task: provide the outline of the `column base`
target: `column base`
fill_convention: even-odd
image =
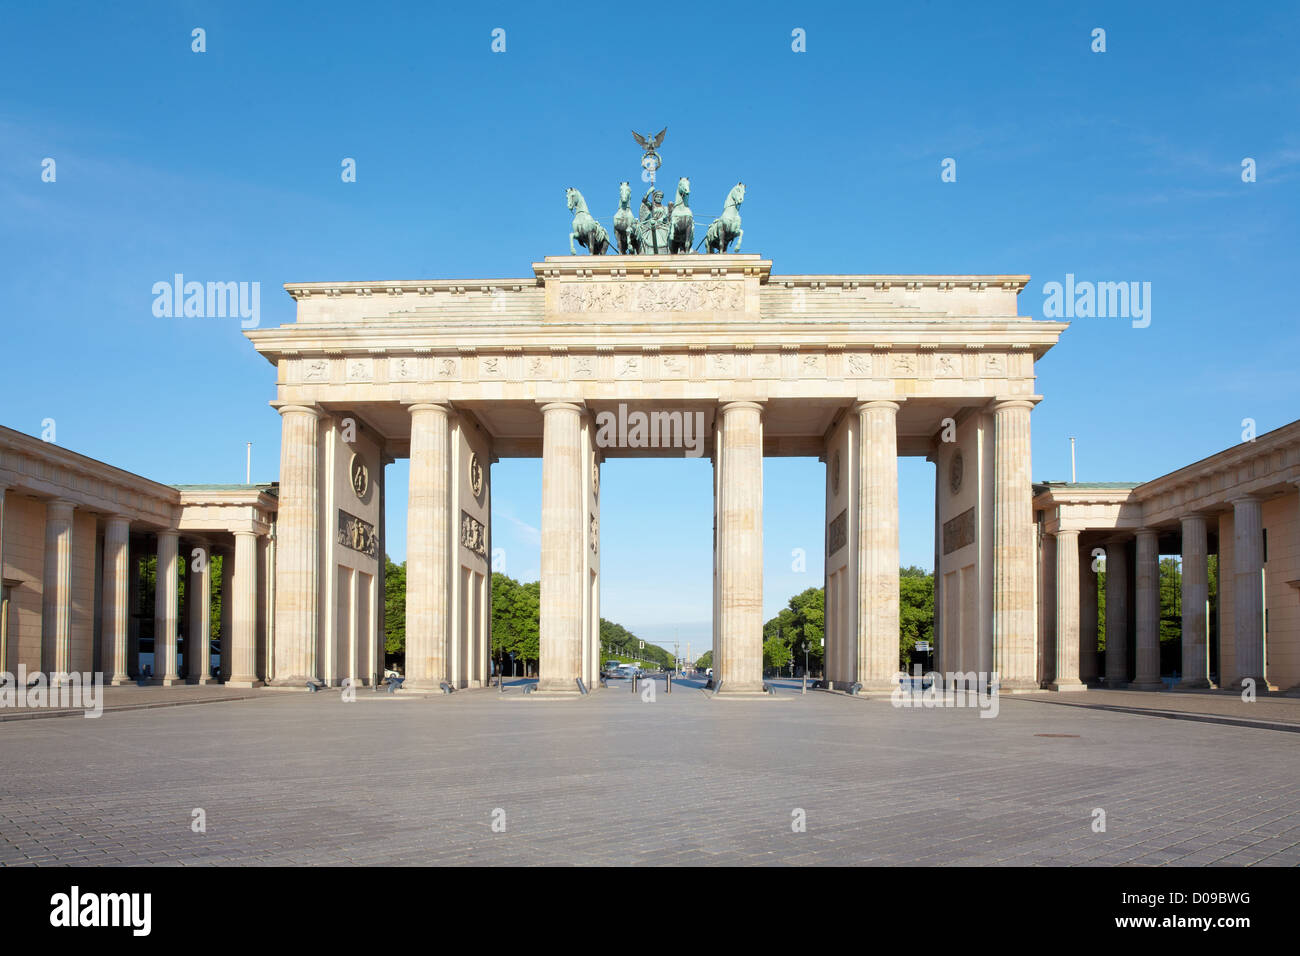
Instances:
[[[1207,678],[1190,678],[1182,680],[1175,685],[1175,689],[1181,690],[1204,689],[1211,689],[1215,687]]]
[[[1139,691],[1158,691],[1163,690],[1165,686],[1162,681],[1139,680],[1133,682],[1128,685],[1128,689]]]
[[[250,689],[263,686],[263,681],[254,677],[239,677],[225,681],[224,686],[229,688]]]
[[[398,691],[410,690],[422,692],[436,691],[440,691],[442,681],[430,679],[406,679],[402,684]]]
[[[529,696],[542,695],[549,698],[579,698],[583,696],[577,688],[576,678],[571,680],[554,679],[539,680],[534,691]]]
[[[998,693],[1027,693],[1041,691],[1042,687],[1037,680],[1025,678],[1016,678],[1012,679],[1003,679],[998,682]]]
[[[1115,689],[1127,689],[1130,685],[1129,681],[1125,679],[1112,681],[1112,680],[1107,679],[1103,685],[1104,689],[1110,690]]]
[[[1049,690],[1057,692],[1083,692],[1087,690],[1087,685],[1081,682],[1066,682],[1060,683],[1056,682],[1052,682],[1047,685]]]
[[[287,677],[278,677],[267,683],[267,687],[294,688],[305,689],[305,685],[309,682],[315,682],[316,678],[305,675],[294,675]]]
[[[154,678],[153,684],[160,686],[176,686],[186,684],[186,678],[177,677]]]
[[[204,686],[216,683],[216,682],[211,676],[204,676],[202,677],[191,677],[186,679],[187,684],[199,686]]]
[[[862,681],[859,693],[863,694],[874,693],[891,693],[902,686],[898,680],[892,679],[873,679]],[[845,685],[846,688],[852,685]]]
[[[1271,692],[1276,692],[1280,690],[1280,686],[1269,682],[1266,678],[1254,677],[1255,685],[1255,691],[1258,693]],[[1248,678],[1238,678],[1230,684],[1224,686],[1223,689],[1236,692],[1243,691],[1243,681]]]
[[[136,683],[136,681],[128,677],[122,676],[115,676],[105,682],[107,686],[122,686]]]
[[[729,697],[739,695],[754,695],[765,696],[762,681],[752,682],[728,681],[724,680],[722,686],[714,692],[714,696]]]

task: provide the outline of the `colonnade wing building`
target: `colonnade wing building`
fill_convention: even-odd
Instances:
[[[9,674],[102,672],[107,682],[118,685],[140,677],[146,670],[160,684],[224,682],[231,686],[256,687],[272,663],[275,488],[271,485],[165,485],[0,426],[0,669]],[[220,566],[221,621],[212,621],[209,597]],[[215,629],[225,637],[220,655],[211,654],[210,636]]]
[[[1257,690],[1300,690],[1300,422],[1294,422],[1146,483],[1045,483],[1035,486],[1034,506],[1039,530],[1039,672],[1045,686],[1104,678],[1106,685],[1157,690],[1174,675],[1182,688],[1239,687],[1249,680]],[[1160,555],[1180,556],[1181,567],[1175,603],[1180,612],[1177,621],[1161,622]],[[1180,628],[1178,654],[1161,653],[1161,624]],[[1104,594],[1106,646],[1101,668],[1096,640],[1099,594]],[[1098,586],[1098,571],[1104,571],[1104,588]]]
[[[899,663],[898,455],[923,456],[935,464],[936,669],[999,674],[1002,690],[1080,689],[1093,679],[1155,687],[1161,673],[1152,584],[1157,554],[1184,555],[1182,680],[1300,686],[1300,421],[1142,486],[1032,484],[1030,414],[1037,401],[1034,366],[1067,326],[1018,315],[1017,298],[1028,276],[773,276],[761,256],[738,255],[547,257],[526,279],[292,283],[297,323],[244,333],[276,369],[276,406],[283,419],[278,486],[164,486],[0,428],[0,505],[6,669],[105,669],[117,679],[138,675],[142,631],[196,638],[185,646],[163,639],[154,675],[160,681],[227,679],[235,683],[376,682],[383,674],[385,464],[408,456],[406,670],[409,687],[482,687],[491,675],[491,465],[503,457],[542,457],[540,693],[563,696],[595,683],[600,665],[601,465],[610,457],[709,455],[714,466],[714,661],[723,696],[762,689],[763,456],[815,456],[825,463],[824,485],[805,492],[824,501],[827,678],[837,687],[892,688]],[[213,674],[203,601],[177,602],[181,574],[191,596],[211,585],[186,557],[198,546],[227,556],[231,649]],[[1094,552],[1106,555],[1108,654],[1098,674]],[[139,608],[140,560],[158,555],[154,608]],[[1205,616],[1209,557],[1218,553],[1218,586]]]

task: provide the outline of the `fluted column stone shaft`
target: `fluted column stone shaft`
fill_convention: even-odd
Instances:
[[[451,550],[450,449],[451,408],[442,404],[419,404],[411,406],[411,462],[407,520],[406,675],[408,686],[416,688],[435,688],[448,678],[448,646],[450,631]]]
[[[1181,520],[1182,542],[1181,595],[1182,611],[1181,634],[1181,662],[1182,676],[1179,686],[1185,688],[1204,688],[1209,686],[1207,637],[1208,565],[1208,540],[1206,516],[1199,514],[1184,516]]]
[[[319,621],[319,460],[318,427],[320,411],[313,407],[290,405],[279,409],[282,419],[282,432],[279,501],[277,521],[278,545],[277,585],[275,603],[275,683],[293,686],[315,678],[315,658]]]
[[[1138,690],[1160,690],[1163,685],[1160,678],[1159,599],[1159,586],[1160,576],[1157,532],[1151,529],[1140,529],[1136,534],[1135,596],[1136,600],[1136,675],[1131,687]]]
[[[1114,542],[1106,544],[1106,613],[1105,676],[1108,689],[1128,684],[1127,664],[1127,638],[1128,624],[1127,617],[1128,597],[1126,548],[1124,542]]]
[[[1055,676],[1050,688],[1057,691],[1081,691],[1086,689],[1079,676],[1080,631],[1080,607],[1078,531],[1057,531],[1056,538],[1056,639]]]
[[[106,684],[119,685],[128,683],[128,611],[130,567],[129,554],[129,519],[121,516],[112,516],[106,519],[103,556],[101,645]]]
[[[157,559],[155,583],[154,644],[154,681],[169,685],[182,682],[178,672],[177,649],[177,637],[179,614],[179,597],[178,593],[179,575],[179,534],[175,531],[164,530],[157,533]]]
[[[858,404],[859,433],[858,532],[858,626],[856,679],[868,690],[895,689],[900,666],[899,643],[899,528],[898,509],[897,418],[899,404],[891,401],[871,401]]]
[[[1006,690],[1037,688],[1036,627],[1034,608],[1035,580],[1035,535],[1032,510],[1030,415],[1034,403],[1026,400],[1000,401],[995,407],[994,572],[994,668],[999,673],[1001,687]]]
[[[54,675],[65,674],[71,669],[72,560],[73,521],[74,509],[73,503],[60,499],[48,501],[46,508],[44,567],[42,599],[43,621],[43,666],[52,685],[60,681]]]
[[[229,657],[230,674],[227,684],[231,686],[251,687],[260,685],[256,670],[259,544],[258,535],[250,531],[236,531],[233,574],[226,578],[231,585],[222,598],[231,605],[231,632],[223,641],[223,658]],[[223,561],[223,573],[225,564],[231,559],[227,556]]]
[[[542,494],[539,693],[577,693],[577,679],[581,677],[584,586],[583,573],[586,473],[582,448],[582,407],[574,403],[554,402],[543,404],[543,480]]]
[[[1265,689],[1262,570],[1263,566],[1263,539],[1261,501],[1253,496],[1244,496],[1233,501],[1234,511],[1234,584],[1233,593],[1235,656],[1238,683],[1247,678],[1255,679],[1257,690]]]
[[[720,578],[718,648],[715,654],[715,674],[723,683],[721,693],[750,693],[762,690],[762,606],[763,582],[762,541],[762,406],[752,401],[727,402],[721,406],[723,461],[719,511]]]

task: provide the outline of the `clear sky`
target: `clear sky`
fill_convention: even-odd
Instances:
[[[254,481],[277,478],[279,430],[272,369],[242,336],[238,319],[155,318],[153,283],[172,278],[261,282],[261,325],[293,321],[284,281],[529,276],[531,261],[568,251],[564,187],[578,185],[603,219],[612,218],[618,181],[636,177],[639,151],[628,132],[667,129],[662,179],[691,176],[697,218],[711,219],[738,178],[747,183],[744,250],[772,258],[774,273],[1030,273],[1020,314],[1043,317],[1045,282],[1077,280],[1151,282],[1151,325],[1112,318],[1078,318],[1037,369],[1042,403],[1033,415],[1035,479],[1069,479],[1069,435],[1078,436],[1079,480],[1145,480],[1240,441],[1245,417],[1262,432],[1300,417],[1295,289],[1300,145],[1300,15],[1295,4],[971,3],[649,5],[311,3],[56,3],[10,5],[0,30],[0,272],[4,290],[0,423],[35,435],[52,418],[58,444],[167,483],[243,481],[245,441],[254,442]],[[709,644],[711,488],[708,461],[616,461],[606,467],[602,521],[603,615],[653,639]],[[796,591],[821,584],[823,466],[813,459],[765,463],[766,612],[771,615]],[[494,544],[506,548],[508,574],[537,577],[541,467],[529,459],[494,466]],[[917,459],[900,463],[902,562],[931,566],[933,467]],[[387,469],[391,554],[404,557],[405,462]],[[807,550],[807,571],[791,572],[792,549]],[[206,30],[206,53],[191,52],[193,28]],[[356,160],[356,183],[341,182],[343,158]],[[505,29],[506,52],[492,53],[492,29]],[[943,159],[956,160],[956,182],[941,182]],[[1094,28],[1105,29],[1106,52],[1092,53]],[[1241,181],[1245,158],[1255,160],[1257,182]],[[806,52],[791,51],[794,29],[806,31]],[[55,160],[55,182],[42,182],[43,159]]]

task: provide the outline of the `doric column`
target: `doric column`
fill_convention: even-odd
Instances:
[[[1261,504],[1258,498],[1248,495],[1233,500],[1234,512],[1234,583],[1233,594],[1235,655],[1238,682],[1253,677],[1257,691],[1266,689],[1264,652],[1262,571],[1263,565],[1263,542]]]
[[[128,629],[129,559],[129,519],[121,516],[112,516],[106,519],[105,528],[103,562],[101,648],[106,682],[113,686],[128,683]]]
[[[43,667],[52,686],[58,681],[54,675],[67,673],[71,666],[72,547],[74,505],[62,498],[47,502],[43,588]]]
[[[1080,568],[1080,646],[1079,657],[1080,669],[1079,676],[1081,681],[1086,684],[1097,681],[1098,673],[1097,635],[1098,631],[1098,583],[1096,574],[1093,570],[1093,561],[1091,552],[1085,549],[1079,554]]]
[[[715,678],[722,681],[721,693],[754,693],[762,690],[762,571],[762,405],[753,401],[726,402],[720,406],[722,475],[718,491],[719,603],[718,635],[715,644]]]
[[[543,458],[540,583],[540,652],[538,692],[578,694],[576,680],[581,676],[584,579],[583,574],[585,471],[582,449],[582,406],[573,403],[553,402],[543,404]]]
[[[1207,646],[1208,554],[1207,524],[1205,515],[1195,514],[1181,518],[1182,555],[1181,584],[1182,622],[1181,626],[1182,678],[1178,686],[1182,688],[1209,688]]]
[[[448,677],[448,643],[450,628],[451,553],[449,541],[453,520],[450,508],[450,408],[443,404],[417,404],[411,406],[411,450],[407,524],[406,665],[407,685],[419,689],[435,688]]]
[[[1080,603],[1078,531],[1058,531],[1056,535],[1056,635],[1055,678],[1049,688],[1058,691],[1081,691],[1087,689],[1079,678],[1080,621],[1079,604]]]
[[[1106,543],[1106,626],[1105,667],[1106,685],[1108,689],[1126,686],[1128,682],[1127,667],[1127,559],[1125,542]]]
[[[1131,688],[1141,690],[1160,690],[1163,685],[1160,678],[1159,601],[1159,568],[1158,535],[1155,530],[1143,528],[1136,533],[1135,597],[1136,601],[1136,673]]]
[[[276,521],[272,520],[270,533],[266,535],[260,547],[258,576],[261,584],[259,599],[261,622],[259,633],[262,649],[261,664],[264,683],[270,683],[274,676],[275,617],[274,610],[276,595],[276,552],[277,528]]]
[[[177,531],[165,530],[157,533],[157,566],[155,584],[154,680],[168,686],[181,682],[177,664],[177,637],[179,610],[178,586],[179,582],[179,535]]]
[[[275,684],[300,686],[314,676],[314,661],[318,632],[319,492],[318,429],[319,409],[289,404],[279,409],[282,419],[282,432],[278,519],[279,540],[275,613]]]
[[[1035,557],[1030,466],[1030,414],[1034,404],[1026,400],[1008,400],[995,404],[994,573],[993,613],[994,668],[999,673],[1001,689],[1008,690],[1037,688],[1036,631],[1034,616]]]
[[[186,666],[189,683],[206,684],[211,682],[210,666],[211,662],[211,574],[210,563],[212,555],[208,546],[205,542],[195,544],[203,553],[197,558],[191,554],[187,556],[189,589],[187,596],[189,624],[189,639],[186,646],[187,657]]]
[[[890,401],[868,401],[855,406],[859,416],[858,549],[858,622],[856,679],[866,690],[890,690],[897,687],[897,675],[900,669],[899,632],[899,536],[896,419],[900,404]]]
[[[259,541],[256,532],[234,531],[235,549],[233,564],[233,575],[229,577],[230,587],[223,592],[223,604],[227,603],[231,606],[230,631],[223,634],[222,663],[228,658],[230,675],[226,686],[243,687],[255,687],[260,685],[256,670]],[[223,558],[223,576],[225,567],[231,560],[229,554]]]

